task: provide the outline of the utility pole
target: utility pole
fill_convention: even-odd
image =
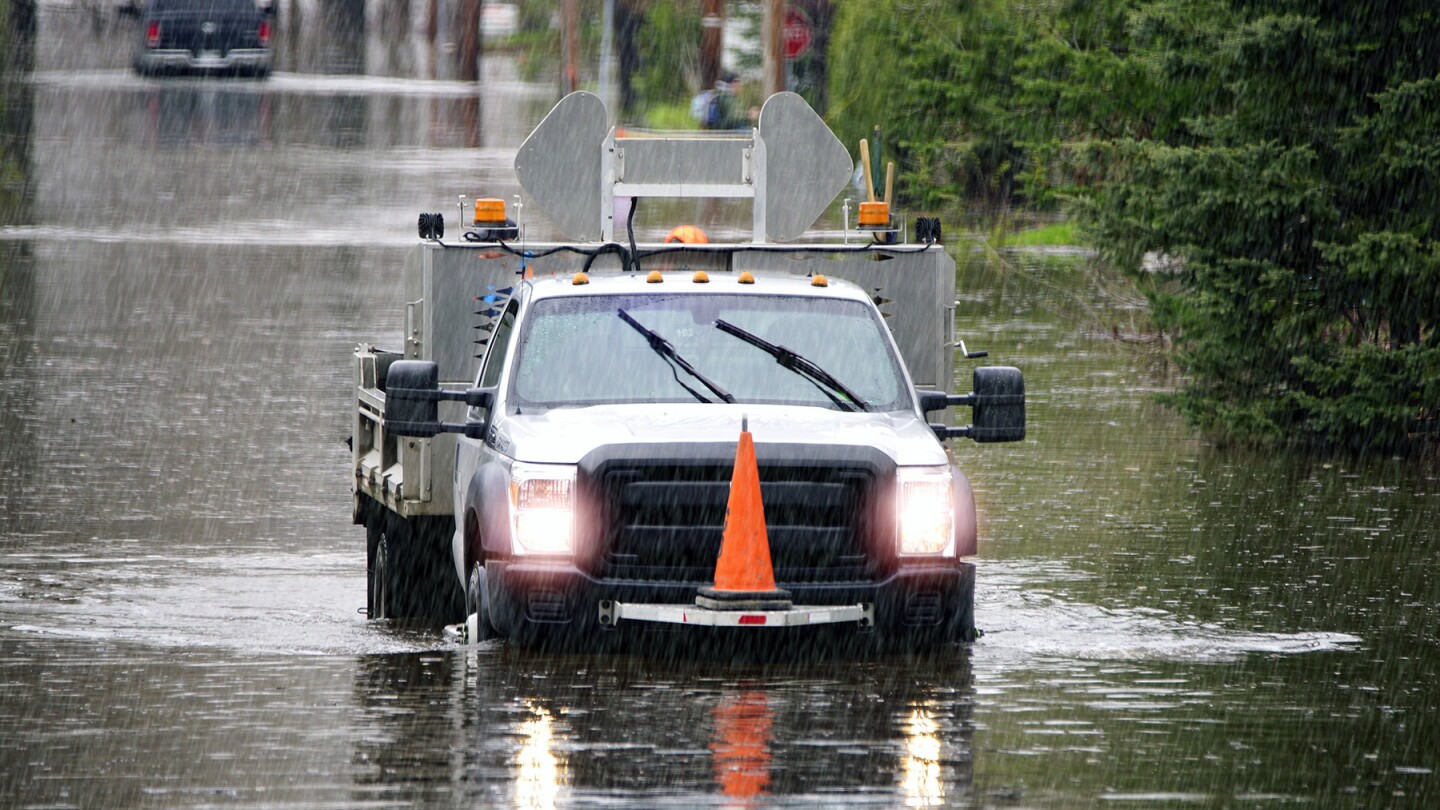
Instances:
[[[579,15],[578,0],[563,0],[562,9],[562,64],[562,91],[567,94],[578,90],[578,41]]]
[[[481,44],[480,26],[483,6],[483,0],[459,0],[457,25],[459,29],[457,78],[461,81],[478,81]]]
[[[723,57],[723,27],[725,20],[725,9],[724,0],[702,0],[702,28],[700,48],[701,91],[712,89],[720,77]]]
[[[616,77],[615,73],[616,61],[614,57],[615,0],[603,0],[601,52],[599,58],[599,96],[604,102],[612,124],[619,108],[616,97]]]
[[[786,63],[783,38],[784,0],[767,0],[763,22],[763,54],[764,96],[769,96],[787,89],[786,72]]]

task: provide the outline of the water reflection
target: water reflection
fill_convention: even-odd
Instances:
[[[1119,341],[1095,326],[1097,314],[1125,310],[1127,298],[1094,285],[1084,257],[1012,257],[962,264],[956,331],[983,336],[993,356],[1014,354],[1031,391],[1032,438],[1013,450],[964,449],[985,517],[976,622],[988,632],[975,648],[988,751],[982,770],[1023,787],[1024,796],[1086,796],[1155,804],[1170,802],[1346,801],[1341,796],[1377,797],[1377,804],[1411,803],[1434,793],[1427,774],[1409,774],[1415,756],[1401,740],[1434,739],[1433,712],[1421,706],[1435,647],[1428,629],[1440,624],[1440,568],[1433,550],[1440,481],[1422,465],[1380,459],[1358,464],[1206,447],[1148,395],[1169,386],[1169,372],[1145,346]]]
[[[445,36],[427,37],[414,1],[405,19],[367,23],[361,51],[353,14],[328,38],[319,13],[281,26],[298,54],[269,83],[147,82],[129,74],[124,40],[92,28],[65,4],[46,4],[34,80],[3,83],[4,213],[0,215],[0,638],[0,793],[13,805],[496,806],[1087,806],[1102,802],[1434,807],[1440,719],[1434,708],[1440,620],[1440,483],[1433,470],[1383,459],[1359,464],[1209,449],[1148,396],[1174,382],[1142,345],[1115,341],[1098,317],[1133,310],[1076,257],[962,259],[956,329],[973,346],[1025,369],[1032,396],[1032,437],[1017,446],[957,446],[985,515],[976,620],[987,633],[974,647],[917,659],[762,667],[540,656],[502,646],[454,649],[434,636],[365,622],[363,538],[348,522],[349,352],[358,341],[398,345],[403,325],[399,276],[420,210],[451,210],[456,194],[514,195],[512,152],[553,99],[553,85],[524,83],[513,59],[488,58],[482,83],[453,82]],[[671,206],[647,208],[652,230],[705,213]]]
[[[904,793],[905,803],[907,807],[929,807],[942,806],[946,800],[941,768],[942,744],[939,735],[940,727],[935,718],[933,705],[922,705],[913,708],[905,722],[905,754],[902,764],[902,775],[901,786]]]
[[[432,801],[453,792],[468,801],[528,808],[564,807],[589,796],[619,805],[752,807],[773,805],[936,806],[971,793],[974,690],[967,658],[960,649],[925,658],[831,664],[741,667],[531,654],[501,645],[446,652],[364,658],[353,692],[361,722],[353,761],[365,767],[367,787],[355,799],[405,791]]]
[[[515,790],[515,806],[524,810],[551,810],[557,806],[566,777],[564,764],[555,751],[555,721],[549,710],[532,704],[526,707],[530,715],[519,723],[518,732],[520,744],[516,759]]]
[[[152,146],[172,148],[179,146],[254,147],[270,143],[272,139],[272,118],[273,96],[268,93],[221,90],[209,85],[178,88],[165,86],[153,88],[145,102],[150,126]]]
[[[36,23],[33,7],[26,3],[12,3],[9,9],[0,11],[0,230],[33,223],[35,193],[33,134],[35,103],[35,91],[29,80],[34,58]],[[34,245],[26,242],[0,242],[0,402],[6,401],[5,390],[14,388],[33,349],[37,295]],[[22,408],[0,407],[0,440],[22,456],[33,457],[37,451],[32,437],[24,427],[26,414]],[[14,530],[19,503],[12,502],[13,486],[0,486],[0,549],[5,536]],[[12,470],[0,475],[0,483],[22,484],[29,475]],[[14,585],[0,581],[0,599],[14,590]]]
[[[7,390],[24,383],[22,369],[29,363],[34,347],[34,315],[37,293],[34,265],[34,248],[29,243],[0,243],[0,400],[8,407],[0,407],[0,436],[9,449],[0,459],[14,453],[17,458],[35,458],[39,453],[36,438],[24,425],[31,416],[27,409],[8,406]],[[3,538],[19,529],[23,498],[17,495],[27,490],[33,480],[34,472],[23,468],[0,473],[0,550],[4,547]],[[15,586],[0,579],[0,599],[15,591]]]
[[[729,806],[752,807],[757,797],[767,793],[771,780],[771,759],[770,744],[774,715],[765,690],[749,683],[739,691],[723,695],[712,710],[713,736],[710,745],[716,782],[724,796],[736,801]]]

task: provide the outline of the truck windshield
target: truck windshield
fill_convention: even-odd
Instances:
[[[910,409],[911,405],[902,373],[877,316],[861,302],[810,297],[709,294],[649,295],[637,296],[582,296],[544,299],[536,302],[525,320],[509,399],[517,406],[542,408],[627,403],[695,402],[694,380],[677,372],[643,335],[617,314],[622,309],[672,345],[694,368],[742,403],[798,405],[843,409],[824,388],[778,363],[773,355],[745,344],[716,326],[718,319],[809,359],[862,399],[870,411]]]

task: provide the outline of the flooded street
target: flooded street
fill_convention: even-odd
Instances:
[[[366,622],[364,529],[350,524],[351,352],[359,342],[398,347],[404,326],[400,274],[420,210],[453,213],[456,195],[515,196],[514,151],[559,95],[553,78],[527,79],[514,57],[487,58],[478,87],[448,78],[445,51],[406,29],[379,33],[338,15],[281,28],[278,72],[267,82],[139,79],[127,69],[132,22],[95,24],[74,4],[41,7],[33,76],[4,85],[8,134],[23,133],[14,166],[31,190],[0,228],[0,806],[938,807],[1207,806],[1431,807],[1440,793],[1440,479],[1431,467],[1382,459],[1358,462],[1211,449],[1152,398],[1173,383],[1151,347],[1113,339],[1095,313],[1123,311],[1124,300],[1100,292],[1079,255],[989,254],[951,238],[960,266],[957,335],[1027,375],[1029,438],[1011,446],[954,442],[982,510],[975,643],[919,658],[749,666],[658,659],[546,656],[495,643],[465,648],[432,633]],[[962,359],[955,374],[967,391],[971,368]]]

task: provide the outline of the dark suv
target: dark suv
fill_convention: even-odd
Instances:
[[[189,73],[268,76],[272,63],[271,43],[274,32],[274,15],[253,0],[149,0],[143,12],[133,63],[136,71],[143,75]]]

